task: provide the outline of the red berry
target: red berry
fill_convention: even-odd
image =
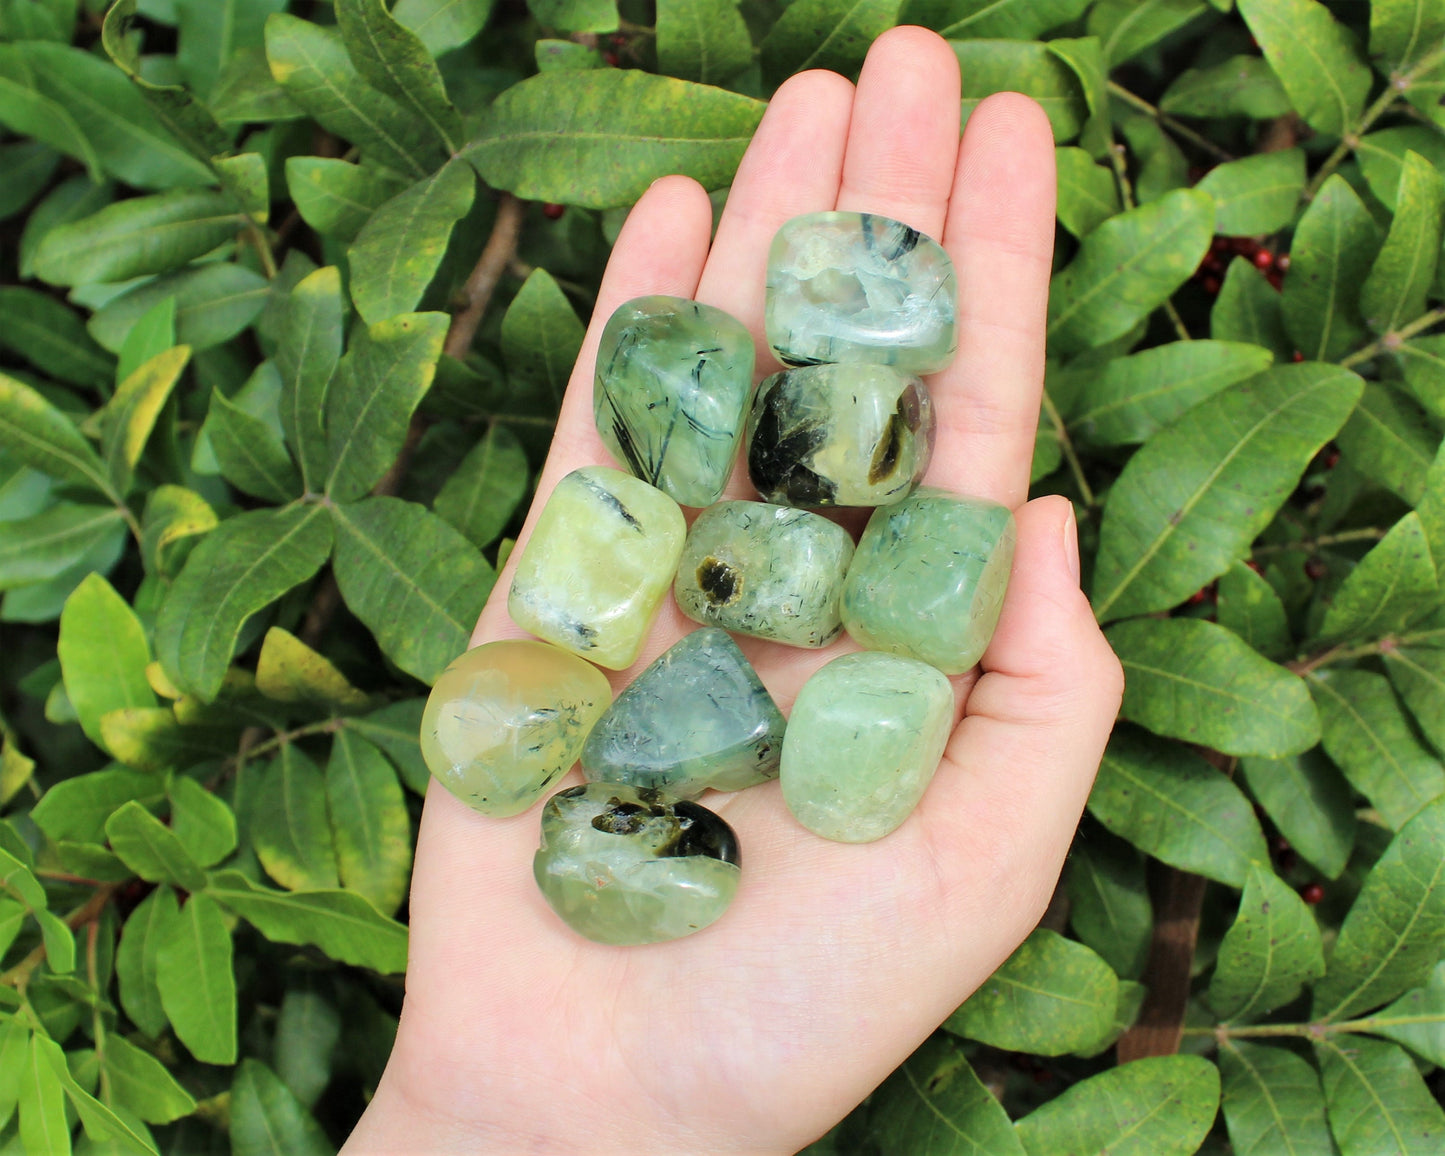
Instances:
[[[1206,599],[1206,590],[1200,589],[1190,596],[1187,602],[1191,605],[1202,604]]]
[[[1268,271],[1273,264],[1274,260],[1273,254],[1267,249],[1260,249],[1253,255],[1253,263],[1257,269],[1264,271]]]
[[[1211,295],[1216,295],[1220,291],[1221,285],[1220,279],[1212,274],[1203,278],[1202,282],[1202,286],[1205,292]]]
[[[617,67],[620,63],[620,59],[617,53],[609,51],[603,54],[604,62],[611,67]]]
[[[1252,559],[1246,560],[1246,565],[1257,574],[1263,574],[1263,567],[1256,561]]]
[[[1301,351],[1295,350],[1291,357],[1292,362],[1299,363],[1305,360],[1304,354]]]
[[[1323,560],[1316,558],[1311,558],[1304,564],[1304,572],[1312,581],[1317,581],[1324,577],[1328,574],[1328,567]]]
[[[1315,905],[1321,902],[1325,894],[1325,890],[1322,885],[1316,882],[1312,882],[1303,886],[1300,890],[1300,895],[1304,902],[1310,905]]]
[[[1217,254],[1221,254],[1229,251],[1230,247],[1230,241],[1226,238],[1222,236],[1216,235],[1211,242],[1211,251]]]
[[[1323,453],[1322,463],[1326,469],[1332,469],[1336,467],[1340,459],[1341,455],[1339,448],[1335,444],[1330,444]]]
[[[565,212],[565,205],[554,203],[544,203],[542,207],[543,215],[550,220],[556,220],[562,217]]]

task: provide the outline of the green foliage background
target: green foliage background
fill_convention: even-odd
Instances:
[[[231,0],[0,0],[0,928],[0,1152],[327,1152],[342,1140],[377,1083],[395,1027],[405,960],[405,897],[425,772],[414,740],[427,684],[462,647],[519,521],[624,208],[660,174],[688,172],[722,196],[773,87],[804,67],[855,72],[874,36],[898,22],[925,23],[953,41],[964,69],[964,113],[991,91],[1023,89],[1045,106],[1059,142],[1059,234],[1049,318],[1050,367],[1033,472],[1036,492],[1065,492],[1079,506],[1088,589],[1129,674],[1122,715],[1057,898],[1039,931],[816,1153],[1438,1153],[1445,1040],[1445,306],[1445,4],[1424,0],[619,0]]]

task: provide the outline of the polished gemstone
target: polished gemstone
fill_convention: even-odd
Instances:
[[[834,660],[813,673],[796,698],[782,754],[781,784],[785,801],[797,820],[810,830],[832,840],[856,843],[875,841],[897,828],[913,811],[933,777],[953,726],[954,697],[948,678],[926,663],[895,655],[866,651]]]
[[[765,314],[767,339],[781,362],[792,366],[831,362],[862,362],[892,365],[909,373],[926,374],[944,368],[952,358],[956,345],[956,282],[952,262],[941,246],[905,224],[881,216],[854,212],[823,212],[795,218],[778,230],[769,252]]]
[[[747,456],[750,478],[764,501],[796,506],[880,506],[901,500],[917,485],[929,463],[935,421],[928,389],[920,379],[887,366],[849,363],[803,367],[775,374],[762,382],[754,398],[747,426]]]
[[[720,917],[734,898],[740,877],[738,844],[734,832],[721,818],[695,803],[617,783],[592,783],[560,791],[544,806],[539,849],[534,857],[534,875],[546,900],[567,925],[584,937],[604,944],[635,945],[676,939],[704,928]]]
[[[737,644],[722,629],[708,628],[690,632],[641,673],[618,697],[590,734],[580,757],[587,779],[662,790],[679,798],[695,798],[707,788],[733,792],[777,777],[785,720]]]
[[[673,590],[681,612],[700,623],[800,647],[821,648],[840,633],[839,599],[854,547],[849,533],[821,516],[799,509],[748,501],[727,501],[708,508],[699,515],[687,537]]]
[[[1013,514],[996,503],[923,486],[899,503],[877,509],[869,520],[848,573],[842,600],[842,616],[849,634],[863,647],[917,658],[951,675],[972,668],[984,651],[996,626],[1011,570],[1015,541]]]
[[[675,569],[687,528],[678,503],[647,483],[608,467],[586,467],[564,476],[551,494],[518,563],[509,595],[508,610],[517,626],[612,670],[625,668],[635,661]]]
[[[638,477],[661,489],[681,504],[698,508],[714,503],[721,495],[732,470],[752,382],[755,352],[752,337],[742,323],[720,309],[682,298],[648,295],[620,305],[607,322],[600,341],[594,389],[594,413],[598,432],[615,457]]]
[[[505,640],[479,645],[454,660],[436,681],[424,710],[420,733],[421,752],[431,773],[458,798],[483,814],[503,818],[526,810],[575,763],[589,731],[611,702],[611,689],[604,674],[586,661],[545,643],[529,640]]]

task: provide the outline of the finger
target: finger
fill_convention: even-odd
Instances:
[[[1018,510],[1018,545],[999,625],[982,661],[983,674],[969,695],[964,715],[920,811],[941,872],[955,881],[958,892],[991,895],[992,902],[1015,913],[1024,935],[1047,903],[1087,797],[1122,696],[1122,673],[1079,587],[1076,530],[1071,504],[1064,498],[1048,496]],[[981,874],[992,882],[980,890]]]
[[[958,59],[945,41],[934,33],[918,27],[897,27],[882,34],[870,48],[857,85],[836,209],[876,213],[897,219],[936,239],[942,234],[959,143],[960,87]]]
[[[935,452],[927,481],[953,490],[990,497],[1014,508],[1025,500],[1043,381],[1047,295],[1052,258],[1055,187],[1052,135],[1046,117],[1035,101],[1006,92],[988,98],[974,110],[962,139],[943,238],[957,270],[959,290],[959,351],[952,365],[930,380],[938,422]]]

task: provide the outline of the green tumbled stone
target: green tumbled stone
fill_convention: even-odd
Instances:
[[[841,630],[839,603],[844,578],[855,547],[847,531],[824,518],[804,510],[756,502],[732,501],[711,506],[698,517],[687,537],[674,586],[675,600],[684,614],[701,623],[794,646],[816,648],[833,640]]]
[[[590,729],[612,701],[608,679],[590,663],[547,644],[526,639],[491,642],[471,649],[452,662],[435,683],[423,713],[420,734],[421,753],[431,773],[458,798],[483,814],[501,818],[525,811],[575,763]]]
[[[808,366],[773,375],[762,382],[754,398],[747,426],[747,456],[750,478],[764,501],[797,506],[879,506],[899,501],[914,488],[927,468],[932,448],[934,417],[928,389],[919,378],[884,365],[850,364]]]
[[[540,847],[534,858],[534,876],[547,902],[569,927],[588,939],[604,944],[631,945],[661,942],[687,936],[711,924],[723,914],[736,893],[740,877],[738,844],[734,832],[721,818],[697,804],[618,783],[592,783],[558,792],[543,810]]]
[[[732,470],[751,387],[755,356],[752,337],[742,323],[720,309],[677,297],[649,296],[628,301],[616,310],[605,326],[599,345],[594,392],[594,414],[599,434],[612,453],[638,477],[654,485],[685,506],[708,506],[720,497]]]
[[[963,673],[978,661],[994,632],[1009,579],[1015,544],[1015,527],[1012,513],[997,503],[922,487],[899,503],[876,509],[863,533],[847,577],[842,602],[842,615],[847,631],[862,647],[918,658],[948,674]]]
[[[948,365],[956,349],[956,280],[951,260],[940,245],[904,224],[884,217],[856,212],[822,212],[792,219],[777,232],[769,252],[765,314],[767,339],[781,362],[792,366],[841,361],[886,364],[917,375],[934,372]]]
[[[914,809],[932,779],[952,728],[954,701],[951,685],[943,674],[920,660],[867,651],[838,658],[817,670],[805,684],[795,700],[782,755],[781,782],[785,802],[801,824],[822,837],[855,844],[877,840],[897,828]]]
[[[689,633],[654,662],[621,693],[590,734],[581,755],[582,769],[589,780],[624,783],[641,788],[660,789],[680,798],[695,798],[707,788],[733,792],[777,777],[786,722],[744,655],[723,629],[704,629]]]
[[[678,503],[647,483],[608,467],[585,467],[563,477],[550,496],[517,565],[507,607],[517,626],[609,669],[623,669],[635,662],[651,623],[675,571],[687,528]]]

